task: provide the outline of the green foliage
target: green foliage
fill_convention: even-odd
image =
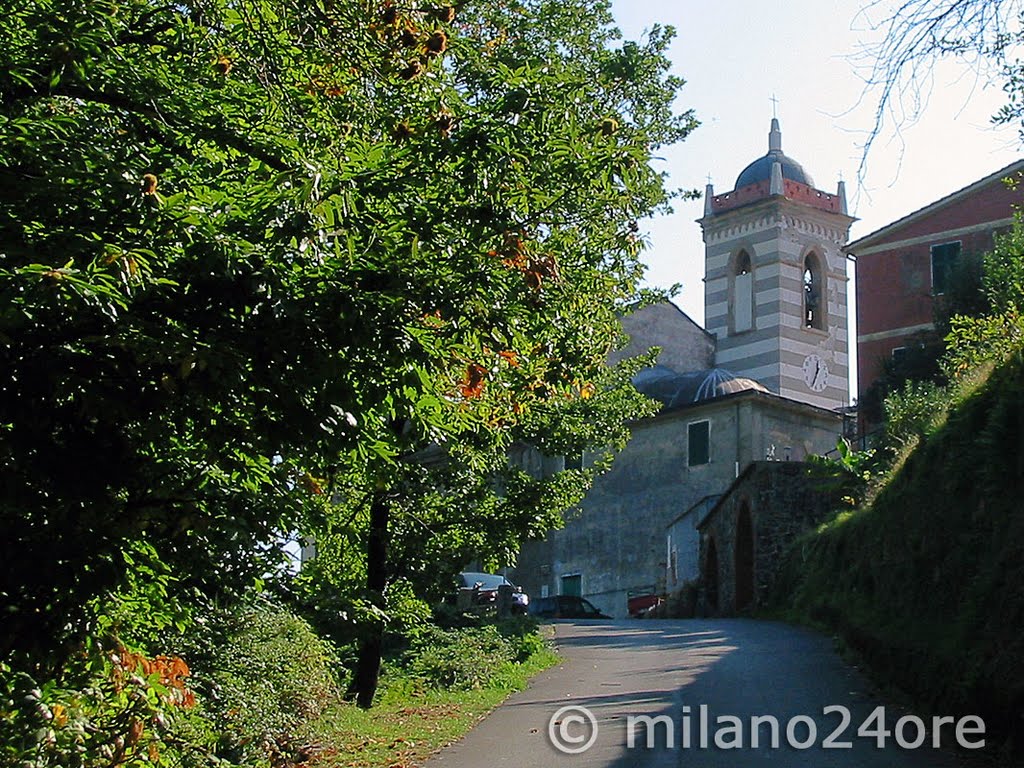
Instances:
[[[1001,362],[1021,348],[1024,343],[1024,320],[1021,315],[1024,308],[1024,222],[1018,213],[1010,231],[995,236],[995,249],[984,257],[982,285],[990,312],[980,317],[959,316],[952,318],[947,343],[949,353],[944,361],[944,372],[952,378],[965,376],[986,362]]]
[[[389,506],[392,523],[389,542],[392,582],[382,599],[373,600],[365,593],[363,555],[367,533],[368,499],[358,489],[358,479],[347,485],[339,478],[338,512],[324,521],[324,526],[316,536],[316,556],[298,575],[292,590],[300,610],[341,646],[376,626],[385,628],[387,651],[398,649],[419,630],[428,605],[435,606],[451,592],[455,574],[473,560],[493,569],[512,564],[523,540],[540,537],[563,524],[564,514],[582,499],[597,473],[608,468],[615,449],[625,444],[627,420],[653,413],[657,404],[640,395],[630,383],[632,374],[651,359],[647,355],[600,372],[592,388],[544,404],[509,430],[516,441],[511,452],[466,441],[425,451],[426,459],[403,463],[392,472]],[[602,458],[586,468],[542,474],[527,472],[516,459],[539,449],[552,454],[580,454],[585,450],[601,452]]]
[[[414,641],[427,631],[431,613],[431,609],[428,603],[417,596],[411,583],[407,579],[399,578],[389,583],[387,591],[387,601],[389,609],[389,632],[400,636],[404,639]]]
[[[517,617],[494,624],[484,623],[477,626],[465,626],[449,629],[435,628],[416,640],[404,659],[405,673],[428,686],[457,690],[470,690],[482,688],[512,688],[517,677],[514,667],[542,654],[550,648],[539,631],[537,621],[523,617]]]
[[[103,598],[96,598],[90,607],[91,620],[90,633],[91,637],[116,637],[134,647],[158,647],[164,630],[172,627],[182,633],[191,618],[190,607],[173,594],[172,585],[176,580],[167,565],[160,561],[155,547],[147,539],[126,542],[126,549],[121,553],[126,575],[122,584],[117,590]]]
[[[112,765],[135,766],[193,766],[214,764],[212,731],[200,716],[190,685],[188,666],[178,657],[158,656],[151,659],[120,646],[92,647],[66,666],[59,679],[38,680],[26,672],[13,670],[7,663],[0,664],[0,763],[28,768],[98,768]]]
[[[492,626],[451,630],[437,629],[418,643],[412,652],[409,668],[411,674],[439,687],[465,690],[486,687],[504,667],[515,659],[515,653],[510,643]]]
[[[840,437],[837,441],[835,458],[828,456],[809,456],[808,462],[811,475],[816,478],[821,489],[830,496],[838,499],[847,506],[855,506],[863,501],[877,469],[876,450],[855,451],[844,437]]]
[[[550,644],[541,633],[539,623],[534,617],[519,615],[500,620],[496,625],[499,633],[511,643],[515,657],[516,663],[523,663],[531,657],[550,649]]]
[[[949,404],[949,396],[950,390],[930,382],[918,382],[908,381],[903,388],[889,395],[884,404],[886,422],[885,435],[890,445],[899,448],[913,444],[933,432],[935,428],[943,423]]]
[[[892,394],[901,390],[909,384],[921,382],[942,385],[947,381],[940,363],[945,352],[943,342],[932,333],[926,333],[909,340],[903,352],[899,357],[888,356],[881,361],[881,374],[863,394],[857,404],[869,424],[885,423],[885,400]]]
[[[269,751],[287,750],[306,724],[340,701],[339,680],[344,670],[333,647],[315,634],[309,624],[285,609],[266,603],[241,611],[210,616],[203,626],[204,634],[192,640],[184,637],[178,641],[191,650],[197,689],[204,697],[207,720],[217,737],[216,752],[219,758],[248,765],[265,758]]]
[[[0,650],[21,649],[56,661],[89,630],[88,606],[114,593],[140,600],[146,589],[127,582],[140,541],[170,577],[143,598],[152,605],[196,594],[227,601],[281,567],[275,543],[283,531],[366,537],[359,515],[368,492],[394,496],[398,574],[421,579],[431,552],[481,550],[489,559],[507,559],[523,535],[538,535],[583,491],[584,475],[529,484],[497,460],[520,437],[566,446],[621,439],[621,421],[646,407],[620,386],[602,384],[603,363],[618,334],[617,311],[634,300],[642,273],[637,220],[667,206],[671,196],[649,163],[653,152],[686,136],[696,120],[671,108],[683,81],[668,74],[671,30],[656,27],[640,42],[620,41],[605,0],[476,0],[458,6],[453,20],[425,9],[344,0],[330,3],[207,0],[170,4],[147,0],[18,3],[0,17],[0,362],[0,450],[6,478],[0,492],[0,591],[5,619]],[[434,474],[410,459],[443,443],[452,466]],[[384,610],[379,593],[346,595],[369,614]],[[509,473],[508,496],[492,493]]]
[[[1012,312],[979,318],[954,318],[949,338],[950,348],[943,364],[951,377],[970,377],[977,368],[991,362],[1004,360],[1018,350],[1024,342],[1024,317]]]
[[[551,650],[549,644],[540,631],[538,622],[531,617],[515,616],[494,622],[492,618],[463,614],[455,618],[450,627],[434,626],[416,638],[401,660],[400,666],[394,669],[393,677],[400,679],[408,678],[420,685],[455,690],[471,690],[483,688],[513,688],[519,676],[514,667],[540,657]],[[393,688],[396,681],[390,680],[389,687]]]
[[[995,313],[1012,314],[1020,314],[1024,306],[1024,226],[1020,214],[1016,215],[1013,227],[1008,231],[996,236],[994,250],[985,257],[983,284],[986,295]]]
[[[196,609],[196,621],[184,635],[169,626],[158,642],[178,654],[149,656],[114,642],[93,645],[63,666],[59,677],[39,680],[6,664],[0,666],[0,760],[3,764],[60,768],[98,768],[112,765],[201,767],[216,766],[261,766],[299,762],[307,741],[316,738],[315,725],[324,713],[340,704],[339,677],[345,673],[331,645],[318,638],[306,622],[278,606],[262,603],[244,610]]]

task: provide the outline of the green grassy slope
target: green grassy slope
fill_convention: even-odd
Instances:
[[[910,454],[870,504],[801,539],[790,552],[778,580],[774,599],[793,617],[831,626],[866,660],[880,679],[892,682],[937,714],[971,713],[983,715],[990,731],[1016,740],[1017,753],[1024,747],[1024,365],[1018,357],[995,371],[982,384],[954,404],[945,423]]]

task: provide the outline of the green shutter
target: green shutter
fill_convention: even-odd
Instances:
[[[709,421],[693,422],[688,425],[688,466],[694,466],[703,465],[709,463],[710,458]]]
[[[934,295],[946,293],[951,272],[954,265],[960,254],[961,242],[952,242],[931,247],[932,273],[932,291]]]

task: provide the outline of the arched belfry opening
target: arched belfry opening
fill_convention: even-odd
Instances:
[[[712,536],[708,541],[707,555],[705,560],[703,578],[707,610],[710,615],[717,615],[719,611],[719,560],[715,541]]]
[[[741,250],[735,257],[733,266],[731,306],[732,312],[732,333],[739,333],[753,329],[753,316],[754,288],[752,262],[750,256],[746,250]]]
[[[737,613],[750,607],[754,598],[754,537],[749,502],[743,500],[737,520],[735,540],[735,605]]]
[[[803,277],[803,327],[825,330],[825,290],[823,274],[820,260],[814,252],[807,254],[804,260]]]

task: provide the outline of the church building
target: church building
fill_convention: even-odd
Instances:
[[[650,306],[622,320],[631,343],[613,356],[611,362],[660,346],[659,364],[636,375],[634,385],[664,406],[656,416],[631,424],[632,440],[562,528],[524,546],[513,577],[530,595],[578,594],[614,618],[628,615],[631,598],[669,592],[683,583],[696,581],[700,574],[702,542],[722,526],[709,525],[723,503],[735,504],[732,491],[752,465],[767,461],[794,462],[833,450],[843,430],[843,408],[848,405],[847,275],[844,248],[853,218],[848,215],[842,181],[834,194],[819,190],[802,166],[783,152],[779,121],[771,120],[767,153],[744,167],[731,191],[716,195],[709,183],[701,223],[705,245],[705,322],[702,328],[670,303]],[[748,526],[767,528],[769,509],[746,502]],[[757,595],[753,582],[725,594]]]

